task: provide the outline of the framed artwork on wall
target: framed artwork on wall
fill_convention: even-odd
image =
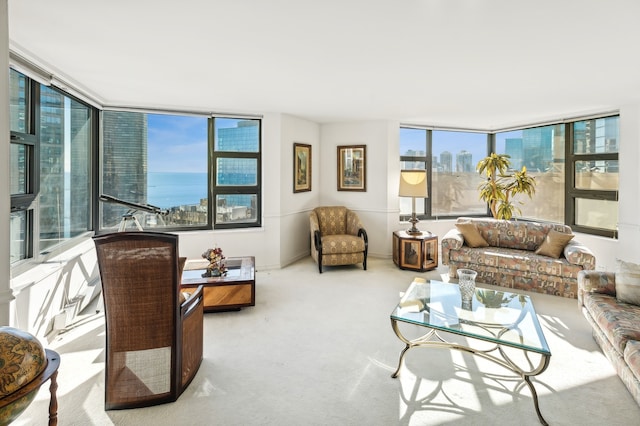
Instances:
[[[312,187],[312,177],[311,173],[312,161],[312,149],[311,145],[298,143],[294,143],[293,158],[294,163],[293,190],[294,193],[300,192],[311,191]]]
[[[337,191],[366,191],[366,145],[351,145],[347,146],[337,146],[337,174]]]

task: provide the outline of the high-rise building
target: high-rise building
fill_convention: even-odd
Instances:
[[[453,170],[453,157],[451,152],[447,151],[443,151],[440,155],[440,164],[442,168],[441,172],[452,172]]]
[[[521,169],[524,161],[523,138],[505,138],[505,154],[509,156],[509,160],[512,168],[517,169]]]
[[[475,172],[475,166],[473,163],[472,153],[465,150],[463,150],[456,155],[456,172]]]
[[[260,129],[258,120],[240,120],[235,127],[218,128],[216,136],[216,151],[251,152],[259,152]],[[258,176],[258,162],[253,158],[235,158],[219,158],[216,166],[216,181],[218,185],[257,185],[256,180]],[[250,195],[226,195],[217,202],[224,202],[226,206],[252,206],[251,211],[255,211],[253,204],[254,197]]]
[[[104,111],[102,120],[103,144],[102,160],[103,190],[105,194],[127,201],[144,204],[147,200],[147,114],[139,113],[112,111]],[[122,206],[110,203],[102,203],[102,223],[107,226],[112,226],[120,221],[122,213]]]
[[[522,144],[523,150],[523,164],[519,168],[523,165],[527,167],[530,171],[543,171],[549,168],[553,159],[554,126],[544,126],[523,130],[523,140]],[[512,165],[515,169],[517,165],[512,162]]]

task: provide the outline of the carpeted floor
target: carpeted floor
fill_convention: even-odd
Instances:
[[[59,425],[449,425],[539,425],[528,387],[508,371],[479,357],[451,350],[417,348],[409,351],[398,379],[391,378],[403,346],[391,329],[389,315],[415,275],[440,280],[447,268],[422,274],[397,269],[390,260],[370,259],[367,272],[356,266],[328,268],[320,275],[310,257],[280,270],[257,271],[256,306],[236,312],[205,314],[204,360],[193,382],[176,403],[134,410],[104,411],[104,320],[91,311],[77,326],[64,333],[48,346],[60,352],[62,361],[59,373]],[[574,300],[531,294],[552,354],[549,369],[533,380],[539,395],[541,412],[551,425],[638,425],[640,410],[592,338],[591,331]],[[45,425],[49,393],[43,387],[30,407],[13,425]]]

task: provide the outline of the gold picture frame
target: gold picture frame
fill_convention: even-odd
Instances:
[[[300,192],[311,191],[312,187],[312,149],[311,145],[299,143],[294,143],[293,156],[293,192],[296,193]]]
[[[337,191],[359,191],[366,192],[366,145],[350,145],[346,146],[337,146]]]

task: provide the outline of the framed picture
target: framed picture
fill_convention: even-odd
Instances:
[[[294,165],[293,188],[294,193],[307,191],[311,191],[312,187],[312,177],[311,173],[312,159],[312,149],[311,145],[298,143],[294,143],[293,157]]]
[[[366,191],[366,145],[353,145],[349,146],[337,146],[337,156],[338,160],[337,167],[337,191]]]

